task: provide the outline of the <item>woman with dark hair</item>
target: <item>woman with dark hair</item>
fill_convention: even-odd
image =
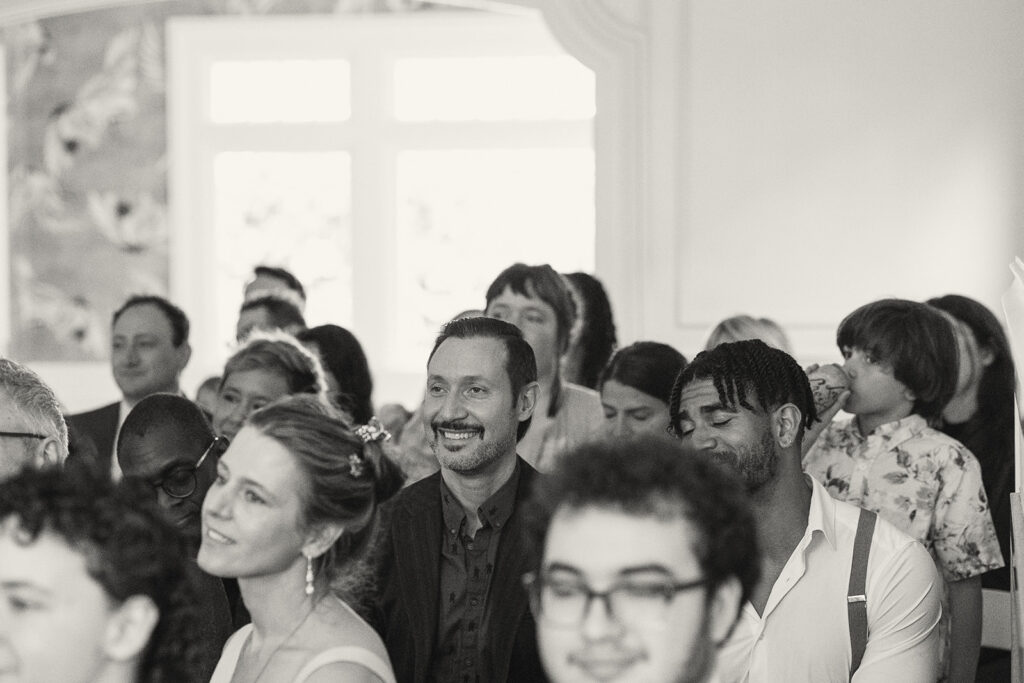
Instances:
[[[39,683],[191,683],[200,681],[199,640],[201,633],[194,609],[197,600],[189,577],[188,554],[183,540],[152,502],[152,493],[130,483],[117,487],[107,478],[93,477],[86,471],[28,470],[0,483],[0,671],[1,679]]]
[[[344,410],[348,412],[356,424],[366,424],[374,414],[372,399],[373,384],[367,358],[360,343],[350,331],[337,325],[327,324],[300,331],[295,337],[319,357],[325,371],[328,395]]]
[[[212,425],[216,434],[233,439],[248,415],[254,411],[284,396],[296,394],[311,394],[327,406],[326,382],[320,360],[289,334],[278,331],[254,333],[244,341],[227,362],[222,374],[212,417]]]
[[[371,426],[353,432],[334,410],[310,396],[290,396],[251,414],[218,464],[218,475],[203,504],[203,539],[198,558],[201,568],[216,576],[237,578],[252,622],[230,638],[211,683],[226,683],[232,680],[301,683],[309,679],[393,683],[394,675],[380,636],[349,605],[361,600],[370,575],[368,560],[377,534],[377,504],[395,492],[394,480],[387,471],[393,467],[376,446],[383,434]]]
[[[669,417],[669,403],[674,382],[679,373],[687,365],[685,357],[669,345],[650,341],[640,341],[617,351],[600,375],[599,388],[605,420],[602,426],[602,435],[620,438],[643,434],[671,438],[668,433]]]
[[[979,461],[984,486],[1003,557],[1010,558],[1011,521],[1010,498],[1014,485],[1014,406],[1015,370],[1007,336],[1000,322],[990,310],[978,301],[959,295],[945,295],[926,302],[950,315],[960,323],[958,336],[960,369],[956,392],[942,412],[941,431],[963,443]],[[1010,591],[1010,568],[1007,560],[1007,566],[981,575],[982,588]],[[979,680],[995,680],[980,674],[983,669],[994,664],[993,659],[1002,658],[1008,667],[1009,653],[983,648],[979,663]]]
[[[582,272],[575,272],[564,275],[577,307],[576,321],[571,331],[569,347],[562,359],[562,374],[565,381],[597,390],[599,376],[617,346],[616,330],[610,302],[601,282],[592,275]]]

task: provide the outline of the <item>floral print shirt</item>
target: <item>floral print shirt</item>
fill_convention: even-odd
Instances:
[[[861,435],[854,420],[834,422],[821,434],[804,459],[804,470],[823,484],[832,496],[875,512],[925,545],[947,583],[969,578],[1004,565],[982,483],[980,467],[974,456],[959,442],[928,426],[922,416],[912,415],[901,420],[882,425],[865,437]]]

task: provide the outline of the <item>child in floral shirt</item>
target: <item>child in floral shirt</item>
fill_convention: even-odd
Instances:
[[[981,573],[1004,566],[975,457],[960,443],[929,426],[953,395],[957,377],[957,346],[951,327],[938,311],[922,303],[888,298],[860,307],[843,320],[836,335],[851,385],[844,409],[855,416],[850,421],[836,421],[827,426],[804,457],[804,470],[824,485],[833,497],[869,509],[926,545],[947,587],[943,602],[945,645],[940,671],[948,671],[949,681],[974,680],[981,633]]]

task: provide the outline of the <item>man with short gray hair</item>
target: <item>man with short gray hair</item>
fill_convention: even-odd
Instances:
[[[35,372],[10,359],[0,359],[0,480],[6,479],[28,466],[62,465],[68,454],[68,431],[54,392]]]

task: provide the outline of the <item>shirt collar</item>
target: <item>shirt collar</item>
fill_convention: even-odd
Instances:
[[[868,438],[878,438],[884,440],[890,448],[897,446],[908,440],[917,436],[928,426],[925,419],[919,415],[913,414],[901,419],[883,424],[866,436],[861,435],[855,419],[850,422],[851,430],[859,441],[864,441]]]
[[[821,531],[831,546],[836,548],[835,515],[835,502],[830,495],[818,481],[809,475],[804,476],[811,485],[812,496],[810,501],[806,536],[811,536],[816,531]]]
[[[478,516],[484,527],[490,527],[499,529],[504,526],[514,509],[521,470],[521,465],[517,458],[516,465],[509,479],[477,509]],[[458,531],[462,528],[466,516],[461,504],[441,476],[440,481],[440,490],[444,523],[446,529]]]

